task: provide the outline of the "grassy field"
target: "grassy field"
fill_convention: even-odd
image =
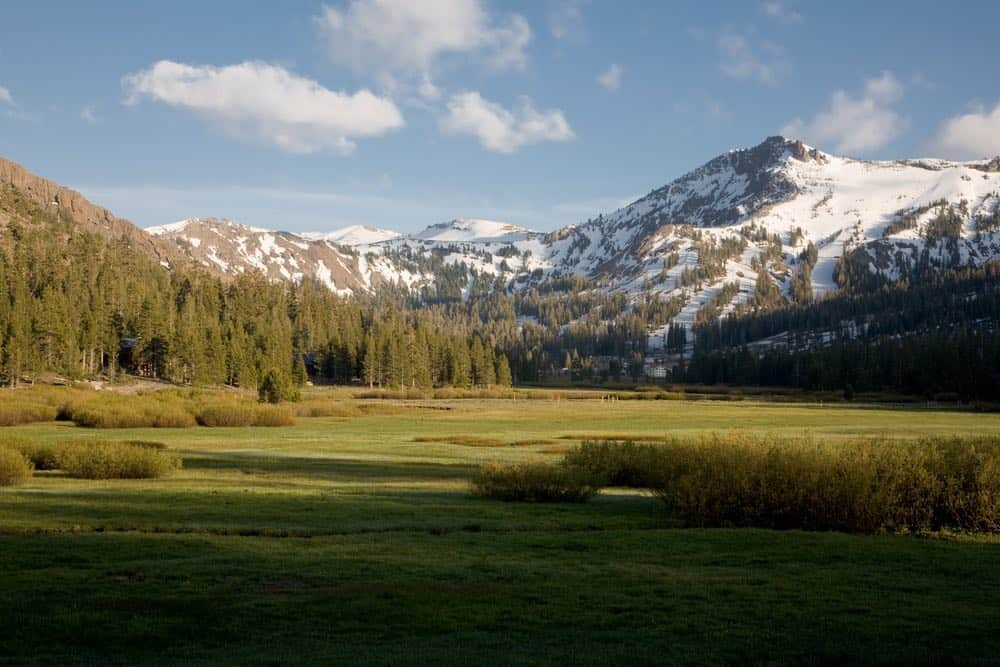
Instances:
[[[295,427],[90,430],[55,421],[0,430],[39,441],[108,439],[161,441],[184,458],[184,469],[164,479],[87,481],[41,471],[25,486],[0,489],[0,662],[241,663],[611,663],[994,662],[1000,654],[1000,539],[986,536],[871,536],[736,529],[684,529],[644,492],[610,489],[585,504],[514,504],[471,496],[468,481],[481,461],[553,460],[586,437],[655,437],[735,430],[777,436],[846,439],[863,433],[900,437],[1000,433],[1000,415],[799,404],[571,400],[363,401],[355,418],[302,418]]]

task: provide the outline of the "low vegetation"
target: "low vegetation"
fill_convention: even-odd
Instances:
[[[584,500],[601,486],[648,488],[667,506],[669,511],[689,525],[840,531],[857,533],[934,531],[945,529],[1000,532],[1000,438],[923,439],[911,442],[874,438],[824,444],[810,440],[777,442],[772,439],[717,435],[705,438],[666,440],[657,444],[612,441],[586,442],[553,465],[505,466],[490,464],[483,466],[473,484],[480,495],[508,500]],[[586,493],[573,494],[570,489],[587,489]],[[550,490],[566,489],[565,497]]]
[[[32,476],[32,466],[28,459],[16,449],[8,448],[0,448],[0,487],[17,485],[26,481]]]
[[[68,444],[60,448],[57,456],[58,468],[70,476],[86,479],[150,479],[162,477],[181,467],[181,460],[177,455],[145,443],[88,441]]]
[[[210,427],[282,426],[290,426],[295,424],[295,418],[291,410],[286,406],[270,404],[256,404],[245,402],[238,403],[219,403],[208,405],[200,409],[196,416],[198,425]]]
[[[152,441],[90,441],[55,443],[41,443],[21,438],[8,438],[0,440],[0,467],[20,472],[22,481],[31,476],[31,471],[60,471],[68,476],[86,479],[149,479],[161,477],[181,467],[181,459],[175,454],[168,451],[163,443]],[[17,458],[24,463],[24,468],[17,465]]]
[[[522,463],[518,464],[488,463],[481,467],[473,480],[474,491],[479,495],[500,500],[539,502],[581,502],[593,495],[598,490],[591,477],[583,470],[564,465],[541,463]]]

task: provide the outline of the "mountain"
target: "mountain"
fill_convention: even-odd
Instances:
[[[272,231],[246,226],[230,220],[215,218],[193,218],[170,224],[149,228],[145,231],[152,237],[171,244],[188,257],[206,267],[230,275],[236,275],[249,271],[259,271],[272,280],[297,281],[306,276],[318,279],[333,291],[344,294],[350,294],[370,291],[374,287],[368,280],[368,274],[359,268],[359,257],[348,250],[326,240],[313,240],[301,235],[278,231]]]
[[[0,228],[5,227],[11,220],[23,217],[19,214],[26,208],[36,207],[56,213],[60,219],[106,238],[125,242],[167,267],[189,262],[187,256],[171,244],[162,242],[126,220],[117,217],[109,211],[90,202],[77,192],[35,175],[20,165],[0,157]]]
[[[421,232],[410,237],[417,240],[430,241],[470,243],[506,243],[525,240],[531,236],[540,234],[526,228],[508,223],[479,219],[456,219],[451,221],[437,224],[430,226]]]
[[[400,237],[400,232],[364,225],[353,225],[328,232],[306,232],[298,234],[303,238],[314,241],[325,241],[339,245],[351,247],[362,245],[368,245]]]
[[[978,263],[1000,256],[1000,161],[956,162],[933,159],[875,162],[835,156],[784,137],[771,137],[755,147],[727,152],[619,210],[547,234],[506,223],[473,219],[459,219],[433,225],[411,236],[357,226],[326,235],[257,230],[213,219],[154,229],[159,238],[170,238],[193,259],[234,273],[258,268],[277,280],[313,274],[340,292],[370,292],[383,283],[434,291],[444,282],[465,292],[477,276],[487,276],[519,291],[551,278],[582,276],[604,289],[636,295],[646,289],[683,304],[675,320],[688,325],[705,313],[719,315],[760,298],[791,300],[898,279],[917,272]]]

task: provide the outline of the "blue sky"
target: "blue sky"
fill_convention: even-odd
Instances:
[[[224,216],[257,226],[307,232],[365,223],[410,232],[452,217],[491,217],[545,230],[585,220],[653,190],[729,148],[748,146],[783,130],[831,152],[878,159],[932,155],[964,159],[1000,153],[1000,61],[995,52],[1000,3],[747,1],[734,3],[567,0],[492,2],[481,0],[340,0],[272,3],[210,2],[108,2],[18,3],[4,8],[0,32],[0,154],[82,193],[144,227],[193,216]]]

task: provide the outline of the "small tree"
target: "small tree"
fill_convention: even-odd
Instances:
[[[263,379],[258,388],[259,398],[261,402],[276,404],[286,400],[296,400],[298,395],[289,378],[274,369],[270,369],[265,374]]]

